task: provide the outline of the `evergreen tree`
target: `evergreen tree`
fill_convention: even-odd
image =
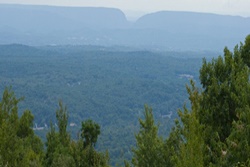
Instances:
[[[163,147],[164,154],[163,152],[164,157],[165,165],[170,167],[174,167],[177,163],[178,157],[180,157],[180,151],[183,141],[184,143],[183,138],[181,134],[182,134],[182,128],[180,124],[179,120],[175,120],[175,125],[172,129],[168,137],[165,141]]]
[[[43,154],[43,146],[41,141],[34,133],[32,129],[33,121],[33,116],[30,111],[24,111],[23,115],[19,119],[18,112],[18,104],[22,98],[18,99],[15,96],[14,92],[11,89],[7,88],[4,91],[0,105],[0,165],[5,166],[13,166],[11,167],[20,166],[41,166],[42,162]]]
[[[90,146],[95,146],[96,142],[97,142],[98,136],[100,133],[100,126],[96,123],[95,123],[91,120],[87,120],[83,122],[82,121],[81,134],[81,138],[83,139],[84,143],[84,145],[85,147]]]
[[[247,115],[250,102],[250,98],[249,69],[247,65],[246,57],[249,57],[247,49],[248,48],[250,38],[247,36],[245,45],[242,44],[241,47],[236,46],[233,53],[226,48],[224,50],[224,58],[220,56],[218,59],[213,59],[211,63],[207,63],[204,59],[203,65],[200,71],[200,78],[203,89],[201,93],[202,98],[200,104],[201,108],[198,117],[201,123],[206,127],[205,132],[205,142],[207,146],[207,153],[205,165],[212,164],[220,164],[220,166],[228,166],[229,162],[232,164],[228,159],[229,153],[227,147],[227,143],[228,137],[232,134],[234,127],[234,122],[242,122],[240,114]]]
[[[61,144],[65,147],[69,147],[70,141],[70,136],[68,132],[67,132],[68,116],[67,107],[62,105],[64,104],[61,102],[63,101],[59,101],[59,109],[57,109],[56,113],[57,123],[59,131],[59,139]]]
[[[184,106],[184,111],[179,113],[183,125],[180,128],[179,138],[180,140],[175,143],[181,143],[179,151],[178,148],[175,153],[175,166],[226,166],[248,166],[250,161],[250,146],[249,126],[250,114],[250,99],[249,66],[248,59],[250,56],[250,36],[247,36],[244,46],[242,43],[240,47],[236,46],[233,53],[226,48],[224,50],[224,57],[220,56],[208,63],[204,58],[203,64],[200,70],[200,78],[202,89],[199,91],[194,85],[193,81],[191,81],[191,88],[188,88],[188,91],[192,107],[190,112]]]
[[[67,131],[68,117],[67,108],[63,105],[61,101],[59,101],[59,107],[56,111],[56,115],[58,127],[58,133],[55,128],[51,122],[50,129],[47,135],[47,140],[46,144],[47,148],[44,162],[45,166],[60,167],[64,166],[77,167],[100,167],[98,166],[108,167],[109,157],[108,152],[104,153],[97,152],[94,148],[95,143],[97,142],[98,136],[100,133],[100,127],[96,122],[95,124],[92,120],[88,120],[82,123],[81,133],[80,137],[78,141],[72,141],[69,134]]]
[[[75,166],[74,162],[75,163],[74,159],[71,154],[70,141],[70,136],[68,132],[67,131],[68,117],[67,108],[63,105],[61,101],[59,101],[59,109],[57,109],[56,114],[57,121],[59,132],[56,132],[55,128],[52,124],[51,122],[50,127],[50,132],[48,132],[46,145],[47,147],[45,159],[45,166],[49,166],[48,167],[52,166],[54,167],[59,166],[63,163],[64,165],[69,164],[73,167]]]
[[[249,69],[250,47],[250,37],[249,35],[246,39],[244,46],[242,43],[240,47],[236,47],[234,52],[241,56],[242,57],[244,62],[248,67],[247,69],[246,66],[242,72],[238,74],[237,79],[237,83],[239,87],[237,87],[238,95],[234,97],[242,107],[237,108],[236,113],[236,117],[238,118],[233,121],[232,126],[231,132],[228,138],[227,139],[228,150],[227,151],[227,160],[228,164],[238,165],[239,164],[243,166],[250,166],[250,110],[250,100],[249,96],[250,90],[249,76],[250,72]],[[241,96],[239,96],[240,93]]]
[[[176,154],[176,167],[194,167],[192,166],[199,167],[203,167],[204,165],[204,142],[203,135],[202,133],[204,128],[203,128],[198,119],[198,114],[200,107],[200,96],[198,92],[197,87],[196,89],[194,83],[191,79],[191,88],[187,86],[187,90],[189,94],[189,98],[192,107],[190,112],[184,105],[184,111],[179,111],[179,115],[183,123],[183,126],[181,135],[183,139],[183,141],[180,146],[180,152],[178,157]]]
[[[144,114],[145,120],[139,119],[140,125],[140,129],[139,133],[135,135],[136,141],[136,146],[133,150],[134,156],[133,154],[132,164],[137,167],[153,167],[164,166],[163,144],[163,140],[158,135],[158,126],[155,125],[152,110],[153,109],[145,105],[145,110]]]
[[[87,120],[83,122],[82,121],[82,125],[80,133],[80,137],[78,141],[76,142],[72,142],[71,145],[72,150],[74,159],[75,159],[75,164],[80,167],[100,167],[98,166],[108,167],[109,159],[109,157],[108,152],[103,153],[95,150],[94,147],[97,141],[98,137],[100,133],[100,126],[96,123],[91,120]]]

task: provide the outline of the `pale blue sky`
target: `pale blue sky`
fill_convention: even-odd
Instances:
[[[250,0],[0,0],[0,3],[28,4],[56,5],[57,6],[84,6],[107,7],[111,7],[118,8],[122,10],[127,14],[131,16],[136,15],[163,10],[182,11],[191,11],[222,14],[233,15],[237,15],[250,17]]]

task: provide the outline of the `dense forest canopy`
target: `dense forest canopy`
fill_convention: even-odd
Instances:
[[[0,90],[4,90],[6,86],[12,85],[12,89],[18,97],[24,96],[24,100],[19,104],[20,114],[26,109],[31,110],[34,116],[34,123],[35,133],[42,137],[44,142],[50,125],[50,120],[55,126],[56,118],[55,111],[57,107],[58,100],[62,100],[68,109],[69,117],[69,129],[73,139],[77,139],[77,134],[80,129],[82,121],[91,119],[99,124],[101,128],[101,133],[95,147],[99,150],[104,151],[108,149],[112,164],[123,162],[123,158],[131,159],[132,155],[130,147],[135,144],[134,133],[138,131],[138,117],[143,116],[143,107],[145,103],[149,104],[153,108],[156,121],[161,122],[160,133],[166,137],[174,124],[174,120],[177,116],[176,110],[182,107],[183,102],[188,98],[184,85],[188,83],[190,78],[198,80],[198,71],[202,62],[200,57],[204,55],[210,58],[219,53],[207,52],[157,52],[141,51],[132,48],[122,47],[82,46],[49,46],[33,47],[22,45],[0,45],[0,55],[1,59],[0,64]]]
[[[71,59],[77,66],[77,61],[73,59],[75,55],[70,59],[58,51],[17,45],[9,46],[0,46],[3,48],[1,65],[5,65],[6,69],[1,67],[3,84],[17,83],[20,87],[26,84],[35,91],[40,88],[45,89],[40,85],[36,85],[30,77],[35,77],[38,81],[42,81],[41,77],[47,76],[48,71],[44,67],[56,69],[49,73],[55,73],[56,78],[50,78],[52,87],[65,86],[51,92],[63,91],[69,87],[72,94],[65,96],[66,102],[71,96],[80,90],[75,87],[82,85],[86,75],[91,71],[86,69],[102,69],[97,71],[108,72],[109,75],[91,74],[92,84],[100,82],[100,86],[112,75],[120,75],[121,79],[118,85],[128,86],[131,90],[134,86],[125,81],[134,75],[141,78],[143,82],[138,81],[133,84],[145,84],[142,90],[149,94],[148,98],[152,100],[155,106],[159,105],[159,100],[166,100],[164,93],[172,96],[179,93],[177,85],[171,85],[167,92],[162,91],[160,86],[163,81],[175,84],[175,80],[186,83],[187,79],[191,79],[187,91],[190,101],[178,113],[179,117],[176,121],[170,133],[166,136],[167,131],[161,131],[161,125],[170,126],[174,123],[169,121],[158,124],[154,120],[160,121],[165,117],[172,117],[158,112],[153,112],[152,108],[146,105],[143,113],[131,110],[140,107],[133,103],[134,99],[129,96],[132,103],[123,102],[126,106],[130,106],[123,118],[129,119],[133,118],[132,122],[143,114],[144,118],[139,118],[139,129],[136,133],[136,123],[127,129],[135,133],[135,146],[132,142],[127,145],[131,150],[132,160],[126,161],[126,155],[119,158],[125,160],[124,166],[212,166],[250,166],[249,152],[250,139],[249,132],[250,108],[249,58],[250,54],[250,36],[246,36],[245,43],[238,44],[232,52],[228,49],[224,48],[224,55],[208,60],[204,58],[200,69],[199,82],[196,75],[190,65],[184,64],[190,59],[180,58],[171,58],[158,53],[158,57],[150,52],[126,52],[122,51],[114,52],[95,52],[89,51],[87,56],[78,57],[82,62],[89,61],[88,65],[92,65],[96,68],[84,67],[85,72],[80,81],[72,76],[69,70],[69,75],[60,76],[57,70],[67,71],[61,67],[73,68],[79,78],[77,67],[68,64]],[[84,116],[84,120],[78,120],[79,129],[75,138],[70,131],[69,117],[70,113],[67,107],[60,101],[55,113],[39,113],[46,114],[51,119],[46,132],[45,145],[35,132],[39,127],[34,126],[34,117],[31,111],[22,106],[18,105],[24,98],[17,98],[12,89],[16,89],[21,94],[19,87],[13,84],[13,88],[2,88],[3,92],[0,104],[0,165],[5,166],[110,166],[110,160],[109,151],[97,151],[99,135],[112,126],[103,128],[88,113]],[[164,75],[154,64],[165,66],[168,61],[176,61],[181,59],[186,61],[172,71],[167,67],[169,76],[165,76],[165,80],[161,80]],[[114,53],[119,53],[121,60],[128,62],[129,66],[123,66],[117,59],[115,65],[108,62],[115,59]],[[35,104],[42,106],[48,102],[51,97],[41,97]],[[9,47],[15,47],[24,51],[22,55],[11,53]],[[112,94],[104,94],[110,96],[100,96],[99,100],[109,97],[120,97],[115,90]],[[159,88],[159,92],[155,94],[146,91],[155,85],[154,89]],[[121,138],[126,135],[120,128],[117,133]],[[101,109],[106,107],[102,104],[99,111],[94,115],[100,118]],[[138,63],[131,62],[131,57],[139,54],[142,56],[133,57]],[[183,66],[188,67],[189,72],[183,72]],[[64,64],[58,65],[60,59],[65,59]],[[127,125],[125,123],[120,125],[125,131]],[[20,74],[29,74],[23,80]],[[8,71],[8,68],[16,68],[15,72]],[[49,53],[47,59],[43,57],[43,53]],[[115,71],[122,67],[124,73]],[[96,100],[92,99],[93,105],[97,105]],[[108,119],[104,126],[109,123],[113,119]],[[27,97],[34,97],[30,91]],[[180,103],[185,102],[185,92],[184,97]],[[108,90],[107,85],[101,89]],[[33,105],[34,110],[40,106]],[[33,70],[27,70],[32,67],[37,67]],[[137,72],[131,73],[131,68]],[[109,140],[114,136],[108,135]],[[193,63],[197,59],[191,59]],[[15,61],[10,61],[13,57]],[[22,64],[26,60],[30,61]],[[37,68],[39,62],[41,66]],[[103,112],[103,116],[108,114]],[[22,59],[26,57],[31,59]],[[75,102],[76,98],[71,100]],[[102,60],[97,63],[98,59]]]

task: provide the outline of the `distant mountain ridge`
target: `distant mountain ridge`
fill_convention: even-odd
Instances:
[[[139,24],[150,20],[150,21],[155,23],[157,25],[162,24],[163,27],[162,21],[174,21],[171,23],[181,23],[183,24],[191,22],[195,22],[199,24],[200,25],[208,25],[209,22],[218,23],[216,24],[221,24],[221,22],[227,23],[228,24],[230,22],[240,21],[240,22],[250,19],[249,17],[245,17],[228,15],[223,15],[208,13],[191,12],[183,11],[157,11],[159,12],[151,13],[147,14],[141,17],[137,20],[137,24]],[[183,22],[184,18],[186,20]]]
[[[59,7],[47,6],[25,5],[0,5],[0,15],[1,25],[11,26],[20,28],[22,30],[29,30],[30,26],[32,26],[39,29],[39,26],[43,26],[40,28],[55,29],[67,29],[94,28],[92,27],[101,28],[118,28],[127,26],[127,21],[125,16],[123,12],[118,9],[110,8],[81,7]]]
[[[166,11],[163,11],[159,12],[148,14],[138,19],[136,23],[136,27],[145,28],[161,29],[165,29],[171,32],[179,31],[183,31],[190,32],[200,30],[208,31],[217,30],[218,32],[219,28],[221,28],[225,31],[226,30],[237,30],[241,29],[243,24],[244,25],[250,28],[250,18],[245,18],[238,16],[219,15],[206,13],[184,12]],[[246,31],[242,33],[249,33],[249,30],[245,29]]]
[[[0,4],[0,44],[18,43],[30,45],[46,45],[50,44],[57,45],[64,45],[68,44],[77,45],[97,45],[112,46],[116,45],[141,48],[143,49],[166,50],[221,50],[226,45],[230,47],[234,46],[239,41],[244,40],[244,37],[250,33],[250,18],[246,18],[235,16],[228,16],[212,14],[189,12],[182,12],[164,11],[148,14],[141,17],[134,23],[128,21],[125,15],[121,10],[112,8],[80,7],[63,7],[45,6],[23,5],[12,5]]]

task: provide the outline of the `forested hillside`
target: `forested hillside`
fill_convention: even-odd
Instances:
[[[18,45],[7,45],[1,46],[1,89],[3,93],[0,104],[0,165],[5,166],[98,166],[120,165],[125,160],[125,166],[209,166],[250,166],[249,149],[250,140],[249,135],[250,98],[249,71],[250,36],[247,36],[244,44],[237,45],[232,52],[225,47],[224,55],[217,58],[204,58],[201,67],[196,64],[200,59],[190,57],[182,57],[180,53],[171,53],[173,57],[165,53],[157,53],[141,51],[114,51],[101,47],[93,51],[93,47],[84,51],[78,46],[74,49],[63,50],[59,47],[33,47]],[[178,111],[179,118],[174,123],[170,120],[175,116],[175,112],[184,102],[184,107]],[[41,140],[34,131],[46,134],[44,148]],[[190,80],[190,85],[186,87],[190,103],[188,103],[184,84]],[[23,94],[26,98],[23,103],[19,105],[23,98],[18,99],[12,90],[19,96]],[[59,106],[56,106],[58,99],[63,99],[71,111],[59,100]],[[143,113],[141,101],[152,105],[154,109],[145,104]],[[34,126],[33,118],[39,125],[44,124],[44,126]],[[3,88],[10,84],[13,88]],[[174,125],[170,133],[169,129]]]
[[[57,107],[58,100],[62,100],[68,109],[69,115],[69,129],[72,133],[72,138],[76,138],[77,133],[80,128],[81,121],[91,119],[97,122],[101,127],[101,131],[100,138],[97,143],[97,149],[104,151],[108,148],[112,164],[120,160],[122,162],[124,158],[130,159],[132,155],[130,148],[135,144],[134,134],[138,129],[138,123],[137,119],[143,115],[143,107],[146,103],[153,107],[157,122],[161,122],[160,130],[162,135],[167,136],[173,124],[173,120],[177,115],[176,111],[181,108],[184,101],[187,101],[187,94],[185,90],[185,84],[189,83],[189,78],[198,79],[198,70],[201,65],[201,57],[214,55],[215,53],[174,52],[156,53],[145,51],[138,51],[134,49],[118,47],[80,46],[62,46],[32,47],[21,45],[2,45],[0,55],[1,59],[0,64],[0,87],[2,92],[6,86],[11,86],[18,97],[25,96],[24,101],[19,104],[21,110],[26,109],[30,109],[34,116],[34,128],[37,128],[36,133],[45,138],[50,122],[56,124],[55,110]],[[37,130],[43,128],[43,130]]]

